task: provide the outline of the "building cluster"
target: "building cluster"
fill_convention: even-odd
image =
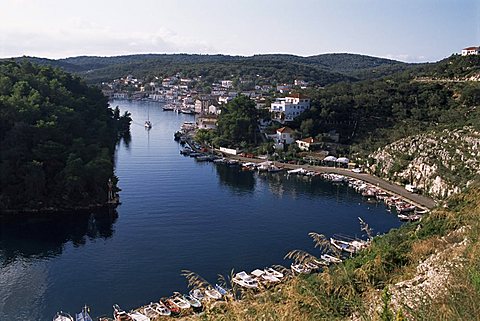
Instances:
[[[201,76],[192,78],[184,78],[179,73],[165,78],[155,77],[150,81],[141,80],[131,75],[102,84],[102,88],[105,95],[112,99],[123,99],[157,101],[166,103],[164,109],[199,115],[197,122],[200,128],[208,129],[215,128],[216,118],[221,111],[221,107],[229,102],[239,95],[247,96],[255,102],[257,109],[268,109],[271,113],[272,119],[283,124],[292,121],[299,115],[310,108],[310,99],[292,92],[297,89],[306,89],[309,85],[306,81],[297,79],[290,84],[257,84],[249,79],[243,79],[235,80],[225,79],[210,83],[206,83]]]

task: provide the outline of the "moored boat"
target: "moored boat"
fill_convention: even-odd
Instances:
[[[201,311],[203,307],[201,301],[194,297],[189,294],[187,295],[183,295],[184,299],[188,302],[194,311],[197,312]]]
[[[207,287],[205,290],[205,293],[206,297],[214,300],[218,300],[221,299],[222,296],[221,295],[218,291],[211,287]]]
[[[185,299],[180,293],[176,292],[174,294],[170,299],[174,305],[183,310],[189,309],[191,307],[190,303],[186,300]]]
[[[330,264],[339,263],[343,262],[342,261],[342,259],[338,258],[328,254],[322,254],[320,257],[321,259]]]
[[[76,314],[75,320],[78,321],[93,321],[93,320],[89,314],[89,308],[85,305],[80,313]]]
[[[205,299],[205,296],[204,291],[200,290],[202,289],[196,288],[198,289],[194,289],[189,292],[189,295],[201,301],[201,300]]]
[[[134,321],[129,315],[116,304],[114,305],[113,306],[114,312],[113,314],[115,321]]]
[[[150,318],[143,314],[137,311],[133,311],[127,314],[135,321],[150,321]]]
[[[293,271],[299,274],[308,274],[312,272],[312,269],[308,268],[306,265],[298,263],[292,263],[291,266],[292,271]]]
[[[258,282],[257,280],[253,278],[244,271],[237,273],[232,280],[232,282],[241,286],[247,288],[253,289],[258,288]]]
[[[54,316],[53,321],[74,321],[73,317],[69,314],[61,311],[60,312],[56,312],[58,313]]]

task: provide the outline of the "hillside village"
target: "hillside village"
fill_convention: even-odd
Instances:
[[[177,74],[164,78],[156,77],[151,81],[140,80],[131,75],[102,84],[103,93],[111,99],[120,99],[139,100],[164,103],[163,109],[188,114],[195,114],[195,129],[216,130],[217,119],[224,105],[241,95],[248,97],[254,102],[257,110],[262,111],[269,116],[259,121],[259,130],[265,138],[273,141],[275,150],[286,150],[288,146],[294,144],[301,152],[318,151],[322,145],[318,138],[310,137],[299,137],[299,134],[287,125],[297,117],[310,108],[310,99],[297,91],[318,87],[303,80],[296,79],[290,84],[285,83],[277,85],[269,84],[256,84],[251,79],[228,80],[220,80],[214,83],[205,85],[201,77],[189,78],[182,78],[181,74]],[[334,131],[322,134],[324,140],[333,143],[339,143],[339,134]],[[317,155],[309,158],[320,161],[328,155],[328,151],[322,151]],[[267,130],[274,124],[273,129]]]

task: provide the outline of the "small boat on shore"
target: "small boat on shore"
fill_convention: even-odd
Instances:
[[[163,304],[170,310],[172,316],[177,316],[181,313],[181,309],[172,302],[170,298],[169,298],[159,301]]]
[[[201,301],[201,300],[205,299],[205,296],[204,291],[200,290],[202,289],[196,288],[198,289],[194,289],[189,292],[189,295]]]
[[[117,321],[134,321],[127,313],[116,304],[114,306],[113,304],[114,314],[113,312],[114,320]]]
[[[328,254],[323,254],[319,257],[323,260],[329,264],[341,263],[342,261],[342,259],[338,258]]]
[[[289,170],[288,169],[287,174],[292,174],[303,175],[307,173],[307,170],[306,170],[302,168],[296,168],[298,169]]]
[[[218,291],[211,287],[207,287],[205,290],[205,293],[206,297],[215,300],[220,300],[222,296]]]
[[[330,243],[336,248],[342,251],[349,252],[347,253],[353,254],[365,248],[366,248],[368,243],[365,241],[359,240],[355,240],[347,241],[338,239],[330,238]]]
[[[308,268],[306,265],[298,263],[292,263],[291,266],[292,271],[293,271],[299,274],[308,274],[312,272],[312,269]]]
[[[241,286],[246,288],[253,289],[258,288],[258,281],[244,271],[237,273],[231,281]]]
[[[141,313],[136,311],[133,311],[127,314],[135,321],[150,321],[150,318],[145,315]]]
[[[73,317],[69,314],[61,311],[60,312],[56,312],[58,313],[54,316],[53,321],[74,321]]]
[[[191,307],[190,303],[186,300],[185,299],[180,293],[176,292],[170,299],[173,304],[179,308],[183,310],[189,309]]]
[[[183,295],[184,298],[190,305],[195,312],[199,312],[203,309],[201,301],[194,297],[189,294],[187,295]]]
[[[266,275],[270,275],[275,277],[279,279],[282,279],[284,276],[284,274],[270,267],[269,268],[265,268],[264,271]]]

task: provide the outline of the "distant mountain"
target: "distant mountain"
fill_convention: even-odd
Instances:
[[[143,54],[111,57],[81,56],[55,60],[32,57],[19,57],[13,59],[18,60],[27,59],[38,64],[55,66],[80,75],[92,84],[110,80],[132,74],[137,77],[160,76],[167,76],[180,71],[185,77],[202,76],[208,81],[237,77],[263,79],[269,82],[291,82],[295,79],[301,79],[323,85],[347,81],[353,81],[377,78],[407,69],[412,65],[393,60],[354,54],[326,54],[307,57],[280,54],[245,56],[211,55],[172,54]]]

